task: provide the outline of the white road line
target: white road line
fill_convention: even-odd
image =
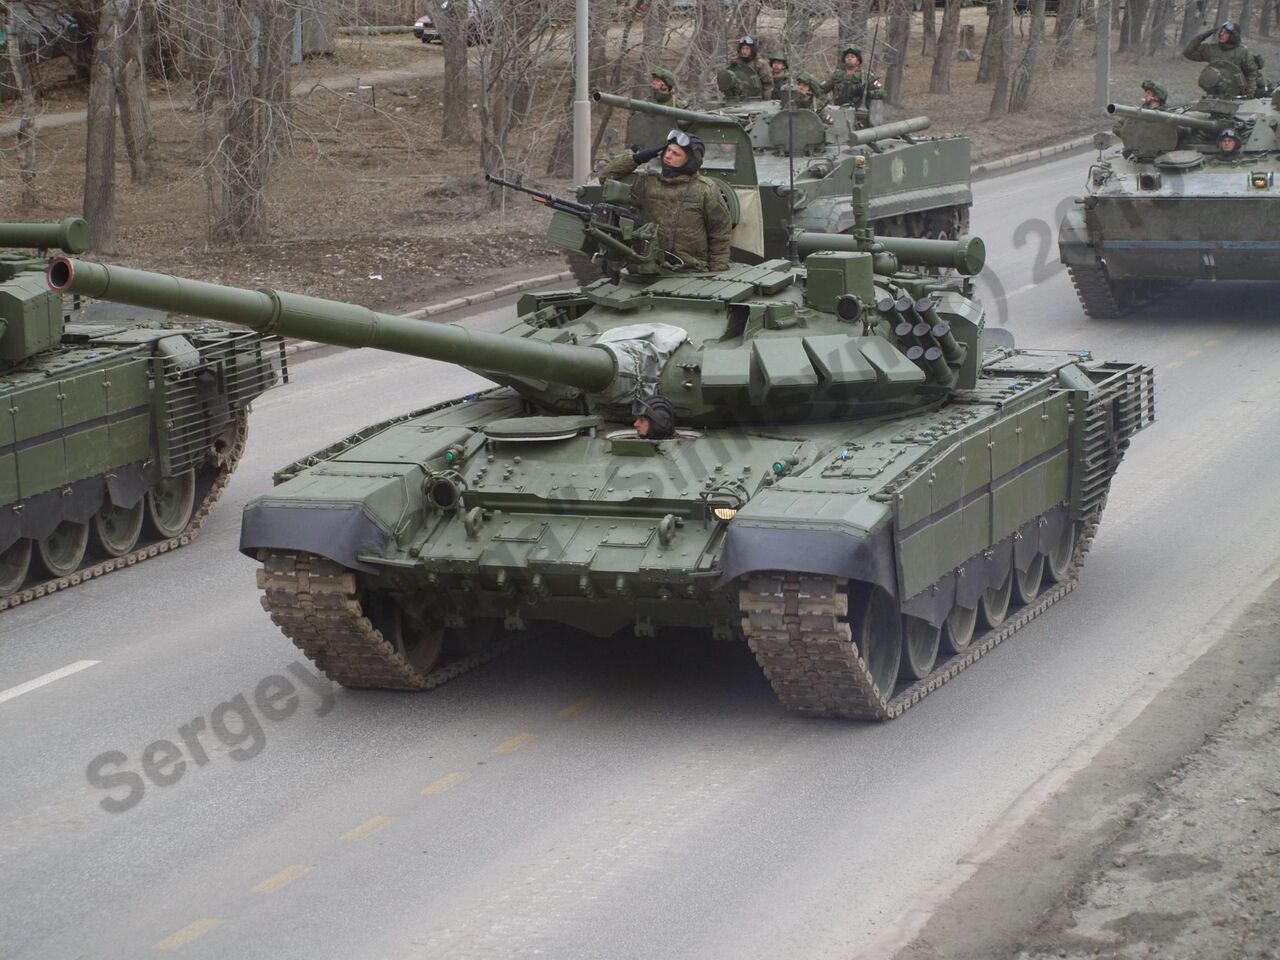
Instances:
[[[27,682],[0,692],[0,704],[43,686],[86,669],[101,662],[96,660],[81,660]]]

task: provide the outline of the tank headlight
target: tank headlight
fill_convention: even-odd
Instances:
[[[1250,182],[1252,187],[1260,189],[1265,189],[1271,186],[1273,182],[1273,172],[1269,171],[1255,171],[1250,174]]]
[[[726,507],[715,507],[713,512],[717,519],[724,521],[732,520],[738,512],[736,508]]]

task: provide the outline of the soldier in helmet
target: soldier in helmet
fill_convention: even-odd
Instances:
[[[785,89],[790,85],[791,79],[789,68],[789,58],[786,53],[776,52],[768,57],[768,63],[771,75],[773,97],[777,100],[781,98]]]
[[[1235,160],[1240,151],[1241,143],[1238,132],[1233,128],[1225,128],[1218,135],[1218,145],[1220,153],[1224,159]]]
[[[639,170],[632,186],[633,197],[646,222],[657,224],[657,242],[660,247],[677,258],[677,269],[715,271],[728,269],[732,220],[726,203],[716,184],[698,173],[705,153],[705,145],[699,137],[674,128],[668,133],[666,142],[659,146],[615,157],[601,168],[598,175],[601,180],[623,177]],[[659,155],[662,159],[661,172],[638,169]]]
[[[789,98],[783,102],[787,106],[805,110],[811,110],[816,113],[824,123],[831,124],[832,120],[826,109],[826,103],[822,97],[817,94],[821,84],[814,76],[806,71],[801,71],[796,75],[794,89]]]
[[[1250,49],[1242,44],[1239,26],[1230,20],[1217,27],[1211,27],[1196,35],[1183,49],[1183,56],[1192,61],[1210,63],[1224,62],[1237,68],[1243,77],[1243,86],[1226,75],[1214,89],[1205,89],[1210,95],[1243,97],[1256,95],[1260,68]],[[1214,42],[1208,39],[1216,34]]]
[[[1141,107],[1152,110],[1164,110],[1168,100],[1168,92],[1162,85],[1152,80],[1143,80],[1141,87],[1143,93]]]
[[[1257,70],[1255,77],[1255,89],[1252,95],[1259,98],[1267,96],[1270,86],[1264,75],[1263,71],[1265,63],[1263,55],[1257,51],[1250,49],[1250,55],[1253,60]]]
[[[634,420],[633,425],[637,436],[643,439],[658,440],[668,439],[675,435],[675,416],[673,407],[669,400],[657,393],[637,399],[633,405]]]
[[[738,41],[737,55],[717,77],[718,84],[727,99],[745,100],[770,99],[772,90],[772,80],[769,70],[757,57],[757,42],[752,36],[744,36]]]
[[[687,110],[689,105],[687,101],[676,95],[677,82],[674,73],[662,67],[655,67],[651,72],[651,86],[650,101]]]
[[[880,81],[871,71],[863,69],[862,52],[858,46],[850,43],[843,46],[840,52],[841,58],[841,66],[830,79],[821,85],[820,92],[831,95],[833,104],[840,106],[856,106],[862,104],[865,99],[879,99],[884,96]]]

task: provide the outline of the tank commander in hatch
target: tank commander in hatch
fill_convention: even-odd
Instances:
[[[1223,159],[1235,160],[1242,146],[1237,131],[1232,128],[1225,128],[1218,134],[1218,146]]]
[[[598,172],[599,180],[617,179],[636,172],[631,194],[645,221],[657,225],[656,243],[679,260],[678,270],[715,271],[728,269],[732,226],[731,215],[719,188],[710,180],[698,173],[705,153],[705,144],[699,137],[674,128],[668,134],[666,143],[660,146],[618,156],[606,163]],[[662,159],[661,172],[640,168],[660,155]]]
[[[825,124],[832,124],[832,118],[826,111],[826,103],[816,92],[819,88],[819,81],[808,72],[802,71],[795,77],[795,87],[789,98],[785,101],[783,105],[803,110],[813,110]]]
[[[689,109],[689,102],[676,95],[677,83],[675,75],[670,71],[662,67],[655,67],[651,72],[651,90],[649,99],[653,102],[682,109]]]
[[[632,411],[635,418],[633,424],[637,437],[642,439],[657,440],[669,439],[675,435],[675,416],[672,404],[664,396],[655,393],[649,396],[640,398],[634,402]]]
[[[718,86],[728,100],[754,100],[771,98],[772,80],[769,70],[757,57],[757,42],[752,36],[744,36],[738,42],[737,55],[717,77]]]
[[[865,99],[880,99],[884,96],[881,83],[873,72],[863,70],[861,49],[856,44],[845,44],[841,50],[841,68],[827,81],[820,86],[821,94],[830,94],[835,105],[842,106],[854,106],[861,105]]]
[[[1153,110],[1163,110],[1168,100],[1168,92],[1163,86],[1152,80],[1143,80],[1142,85],[1142,95],[1141,108]]]
[[[1188,60],[1212,64],[1220,60],[1238,69],[1243,78],[1243,86],[1239,85],[1236,79],[1225,73],[1216,88],[1204,91],[1212,96],[1224,96],[1235,97],[1254,96],[1258,85],[1259,66],[1250,49],[1242,44],[1239,26],[1228,20],[1218,27],[1211,27],[1194,36],[1183,49],[1183,56]],[[1209,42],[1209,37],[1214,35],[1216,30],[1216,39]]]
[[[791,82],[789,67],[789,56],[784,53],[774,53],[768,57],[768,63],[771,75],[773,97],[778,100]]]

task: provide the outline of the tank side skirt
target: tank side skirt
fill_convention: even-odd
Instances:
[[[863,657],[859,653],[847,619],[849,598],[847,579],[784,573],[758,574],[747,577],[740,591],[742,623],[748,644],[782,704],[791,711],[810,716],[882,721],[894,718],[955,677],[1075,589],[1083,561],[1097,528],[1097,514],[1084,525],[1068,577],[1010,617],[1002,626],[976,637],[966,651],[942,662],[926,676],[886,698],[879,694]]]
[[[492,659],[523,641],[523,634],[513,633],[475,653],[458,658],[425,675],[416,670],[369,621],[361,607],[355,573],[330,559],[304,553],[263,549],[258,555],[264,565],[257,575],[261,604],[276,625],[329,678],[345,687],[418,691],[434,688]]]
[[[121,568],[135,565],[140,562],[189,544],[197,537],[208,516],[225,489],[244,451],[247,439],[247,411],[236,412],[237,428],[235,438],[218,469],[212,483],[203,499],[197,506],[187,527],[178,535],[146,544],[123,556],[88,565],[69,576],[31,585],[5,598],[0,599],[0,612],[91,579],[96,579]]]

